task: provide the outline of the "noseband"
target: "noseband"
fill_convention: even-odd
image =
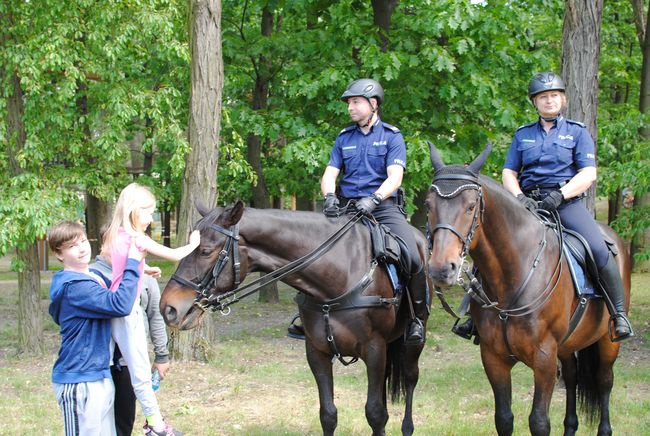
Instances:
[[[199,284],[190,281],[176,274],[171,275],[171,279],[183,285],[191,288],[195,290],[197,294],[194,305],[205,311],[212,306],[217,310],[219,302],[218,297],[211,292],[216,286],[219,275],[232,257],[233,262],[234,282],[234,288],[237,288],[241,281],[241,267],[239,258],[238,243],[240,238],[238,224],[231,226],[229,230],[215,224],[211,224],[208,228],[216,231],[226,236],[227,239],[213,267],[208,270]]]
[[[481,220],[483,219],[484,205],[482,188],[477,177],[464,174],[442,174],[435,177],[429,191],[434,192],[440,197],[446,199],[450,199],[455,197],[463,191],[470,189],[478,191],[478,196],[479,206],[475,208],[471,226],[468,232],[467,236],[463,236],[453,225],[445,223],[438,223],[432,232],[427,221],[427,238],[429,245],[429,251],[432,251],[433,237],[437,230],[442,229],[450,231],[458,237],[463,244],[460,256],[464,260],[470,247],[471,242],[479,225],[479,215]],[[471,182],[469,183],[464,183],[460,185],[450,193],[444,193],[436,183],[442,181],[452,181]]]

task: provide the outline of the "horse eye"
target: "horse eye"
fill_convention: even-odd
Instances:
[[[213,250],[209,249],[202,249],[200,254],[202,255],[200,256],[206,256],[206,257],[210,255],[211,254]]]
[[[477,203],[472,203],[468,208],[468,212],[473,212],[475,210],[476,206]]]

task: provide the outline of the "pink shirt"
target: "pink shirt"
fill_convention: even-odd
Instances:
[[[116,239],[112,243],[111,255],[112,273],[113,278],[110,290],[115,293],[122,279],[128,257],[128,253],[131,242],[131,236],[120,226]],[[138,270],[140,274],[140,278],[138,281],[137,297],[139,297],[141,293],[142,276],[144,268],[144,259],[139,262]]]

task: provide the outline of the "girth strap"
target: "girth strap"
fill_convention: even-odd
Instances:
[[[396,306],[399,304],[400,299],[396,297],[391,298],[387,298],[379,296],[367,296],[362,294],[373,281],[372,276],[377,265],[377,261],[373,261],[368,271],[350,291],[336,298],[322,302],[310,296],[300,293],[294,299],[300,308],[316,312],[322,312],[325,323],[326,337],[331,351],[333,355],[332,362],[338,360],[345,366],[355,363],[359,357],[355,357],[347,361],[343,357],[339,351],[335,341],[334,333],[330,323],[330,313],[338,311],[347,310]]]

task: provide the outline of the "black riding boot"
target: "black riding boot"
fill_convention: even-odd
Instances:
[[[465,339],[470,340],[475,335],[474,344],[479,345],[479,339],[478,332],[473,321],[470,314],[465,322],[459,324],[460,319],[458,319],[452,328],[452,332],[460,336]],[[466,313],[471,301],[471,297],[470,294],[465,294],[462,302],[459,308],[459,312],[462,314]]]
[[[608,259],[607,264],[599,270],[600,278],[611,304],[607,304],[609,310],[612,318],[615,324],[615,337],[612,339],[617,342],[634,336],[633,330],[626,313],[624,306],[624,290],[622,281],[615,258],[610,253]]]
[[[473,320],[471,316],[464,322],[459,324],[458,321],[452,328],[452,332],[462,337],[462,338],[470,340],[472,336],[476,334],[475,328]]]
[[[305,334],[301,319],[299,313],[296,313],[293,317],[288,328],[288,336],[292,338],[301,340],[305,340]]]
[[[408,325],[408,332],[405,341],[406,345],[420,345],[425,343],[425,323],[429,313],[429,308],[427,304],[427,284],[424,269],[420,268],[420,271],[412,276],[408,285],[408,291],[410,294],[415,316]]]

